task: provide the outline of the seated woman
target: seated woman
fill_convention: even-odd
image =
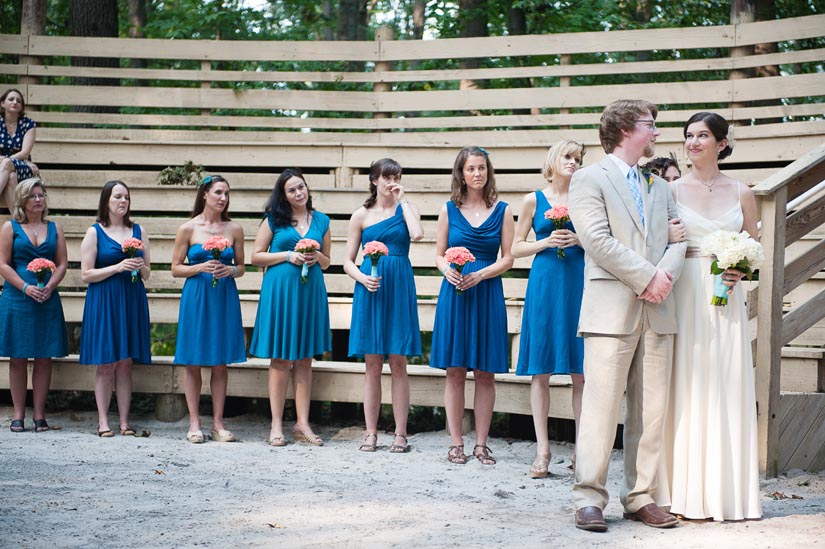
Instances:
[[[35,140],[35,122],[29,118],[25,116],[25,103],[21,92],[16,89],[8,89],[0,98],[0,117],[3,122],[0,126],[0,194],[5,190],[7,206],[11,209],[13,201],[14,188],[18,181],[23,181],[39,174],[39,168],[29,159]]]

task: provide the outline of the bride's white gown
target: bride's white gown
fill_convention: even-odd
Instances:
[[[709,257],[688,257],[681,275],[673,288],[679,329],[675,339],[671,388],[656,501],[660,506],[670,505],[671,512],[693,519],[736,520],[761,517],[755,390],[749,328],[741,283],[736,285],[725,307],[710,305],[713,288]],[[743,217],[740,203],[716,219],[709,219],[677,201],[677,210],[686,227],[690,256],[703,237],[716,230],[742,231]]]

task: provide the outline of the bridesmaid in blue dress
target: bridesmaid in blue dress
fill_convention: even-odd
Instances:
[[[113,387],[116,393],[119,416],[119,433],[125,436],[136,436],[137,432],[128,422],[132,388],[132,362],[149,364],[151,360],[148,304],[144,282],[150,275],[150,245],[148,237],[137,224],[130,220],[130,193],[125,183],[116,180],[107,182],[101,191],[96,223],[88,229],[81,244],[81,263],[82,279],[88,286],[84,307],[80,346],[80,364],[97,366],[95,377],[95,397],[99,414],[98,437],[111,438],[113,433],[109,426],[108,415]],[[139,250],[134,258],[122,250],[123,242],[130,238],[136,238],[143,243],[143,250]]]
[[[362,207],[355,211],[350,219],[344,269],[357,283],[354,290],[349,345],[349,357],[365,358],[364,410],[366,426],[366,434],[359,450],[373,453],[377,446],[377,434],[381,403],[381,377],[384,359],[388,357],[392,378],[392,401],[395,424],[394,439],[388,450],[393,453],[409,452],[406,430],[410,398],[409,382],[406,369],[408,356],[421,356],[421,343],[416,294],[413,272],[409,257],[410,242],[424,238],[418,208],[406,199],[404,189],[401,184],[401,166],[393,159],[385,158],[372,163],[369,176],[369,196]],[[360,269],[354,264],[360,248],[370,241],[380,241],[388,247],[389,255],[381,257],[377,263],[378,277],[371,276],[372,258],[364,256]]]
[[[34,365],[32,378],[34,426],[37,432],[50,430],[45,418],[45,405],[50,383],[52,357],[67,356],[67,336],[61,300],[56,290],[66,273],[68,263],[65,238],[61,227],[46,218],[48,212],[45,187],[39,178],[29,178],[16,187],[12,210],[12,220],[5,222],[0,232],[0,274],[5,279],[3,291],[0,295],[0,356],[10,357],[9,383],[15,414],[10,427],[13,432],[25,431],[24,423],[27,388],[27,358],[33,358]],[[52,260],[57,268],[50,275],[46,275],[43,287],[38,287],[37,275],[27,270],[28,263],[37,257]]]
[[[263,279],[259,303],[250,349],[251,355],[271,359],[269,371],[269,395],[272,418],[268,444],[272,446],[284,446],[283,416],[290,371],[293,371],[293,385],[297,420],[293,428],[293,439],[320,447],[324,441],[312,431],[309,421],[313,357],[332,349],[327,294],[322,271],[329,267],[331,242],[329,217],[313,208],[309,189],[300,169],[286,169],[278,178],[265,208],[265,218],[257,232],[251,264],[267,268]],[[320,244],[320,251],[304,253],[293,250],[300,239],[312,239]],[[304,264],[309,267],[306,283],[301,283],[301,271]]]
[[[173,277],[186,279],[181,297],[176,346],[175,363],[186,366],[184,373],[184,386],[189,414],[189,429],[186,439],[192,443],[201,443],[205,440],[199,415],[201,380],[201,367],[210,367],[210,384],[213,408],[213,421],[211,440],[219,442],[232,442],[236,440],[233,434],[224,427],[223,418],[228,377],[227,364],[246,362],[246,354],[238,290],[234,279],[244,275],[244,233],[241,225],[230,220],[228,213],[230,189],[227,181],[218,175],[204,177],[198,188],[192,218],[179,227],[176,235],[171,270]],[[213,236],[225,237],[231,244],[216,260],[209,251],[203,249],[203,244]]]
[[[484,465],[496,463],[487,444],[495,399],[495,374],[508,372],[507,317],[500,275],[513,266],[511,250],[514,232],[514,219],[509,205],[498,200],[493,167],[487,151],[479,147],[467,147],[458,154],[452,172],[451,198],[440,211],[437,224],[436,264],[444,276],[438,297],[432,341],[431,367],[446,369],[445,404],[451,440],[447,461],[458,464],[467,463],[461,429],[465,405],[464,388],[468,369],[473,371],[475,386],[474,404],[476,441],[472,454]],[[461,274],[445,260],[444,253],[449,247],[467,247],[477,260],[465,265]]]
[[[21,92],[16,89],[8,89],[0,97],[0,118],[2,122],[0,126],[0,194],[6,189],[6,202],[11,210],[14,197],[14,187],[21,181],[39,175],[39,169],[30,159],[30,155],[35,142],[35,121],[25,116],[25,103]]]
[[[576,336],[582,297],[584,276],[584,254],[572,225],[568,220],[565,229],[555,229],[554,222],[545,218],[545,213],[555,205],[566,206],[569,187],[573,173],[581,166],[585,146],[573,141],[564,140],[556,144],[548,151],[543,170],[543,175],[548,184],[543,190],[524,196],[513,245],[513,255],[518,258],[535,255],[530,272],[525,298],[518,361],[516,374],[531,376],[531,403],[537,443],[535,460],[530,469],[531,478],[546,478],[551,457],[547,423],[549,408],[549,380],[551,375],[569,374],[573,384],[572,405],[576,428],[579,421],[584,380],[583,375],[583,340]],[[536,236],[535,241],[526,241],[531,228]],[[562,258],[558,257],[558,249],[563,249],[566,255]]]

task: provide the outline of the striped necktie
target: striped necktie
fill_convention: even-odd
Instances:
[[[644,206],[639,184],[638,176],[636,168],[634,167],[627,173],[627,179],[630,190],[637,207],[643,227],[645,223],[645,219]]]

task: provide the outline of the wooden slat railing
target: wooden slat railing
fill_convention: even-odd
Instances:
[[[785,258],[786,246],[825,223],[825,188],[798,212],[786,213],[789,199],[801,195],[825,179],[825,145],[821,145],[754,187],[755,194],[760,197],[761,221],[761,240],[766,252],[766,264],[761,268],[755,308],[757,313],[756,376],[760,453],[761,465],[768,476],[775,476],[777,472],[787,468],[792,459],[807,460],[810,466],[822,465],[816,452],[793,454],[796,449],[810,444],[813,437],[821,446],[823,441],[812,426],[818,424],[822,395],[807,398],[809,403],[795,408],[793,415],[797,416],[797,429],[780,431],[780,422],[777,418],[784,415],[792,402],[791,397],[781,395],[781,348],[825,317],[825,291],[821,291],[806,302],[783,316],[783,302],[787,291],[799,285],[807,274],[808,278],[819,271],[825,261],[822,243],[811,248],[798,258],[786,265]],[[818,379],[817,388],[823,388],[823,379]],[[783,435],[792,441],[782,444]],[[799,423],[806,417],[808,423]],[[818,375],[824,374],[821,368]]]

